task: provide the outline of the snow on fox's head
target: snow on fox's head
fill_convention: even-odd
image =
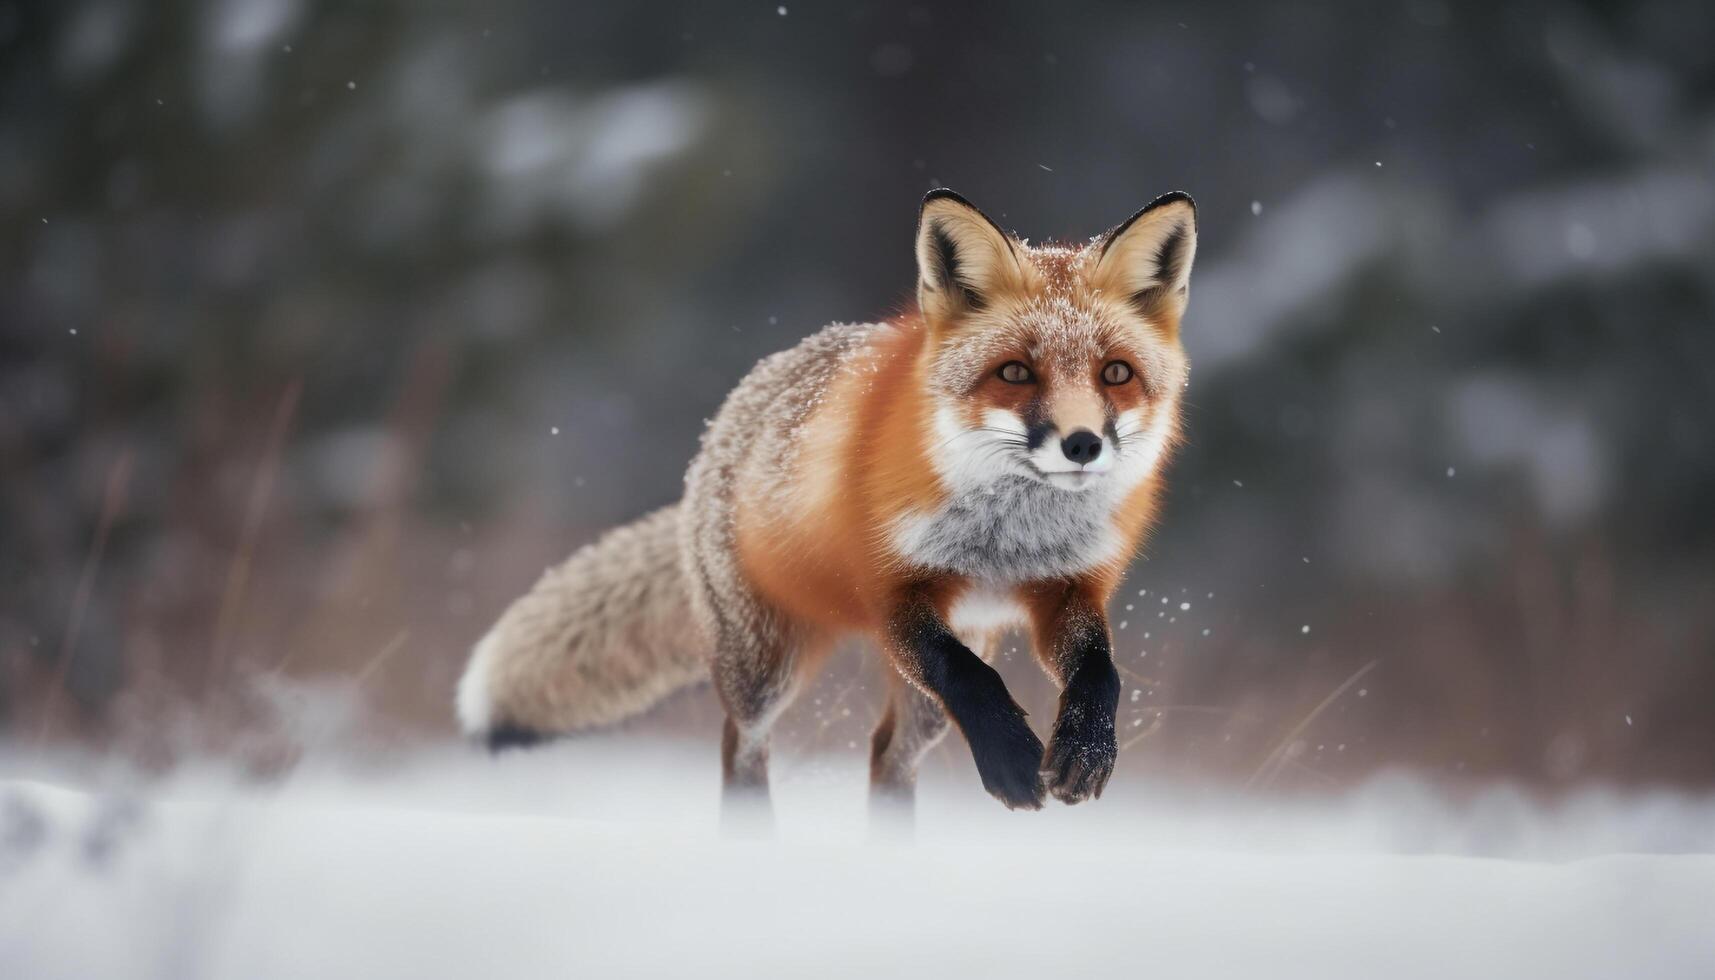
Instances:
[[[964,490],[1019,475],[1073,492],[1100,485],[1127,490],[1149,475],[1176,431],[1180,395],[1189,370],[1178,336],[1196,244],[1196,211],[1190,196],[1177,192],[1160,197],[1107,234],[1079,246],[1032,246],[1005,233],[983,213],[951,191],[937,189],[924,198],[918,225],[919,304],[930,336],[929,377],[936,417],[930,460],[945,481]]]

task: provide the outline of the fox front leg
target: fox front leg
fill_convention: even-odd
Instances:
[[[1011,696],[997,671],[956,638],[926,596],[912,593],[899,603],[889,621],[885,646],[903,677],[939,700],[949,716],[965,736],[985,789],[1010,809],[1040,809],[1045,795],[1041,775],[1042,743],[1029,726],[1024,711]]]
[[[1117,756],[1115,721],[1120,685],[1111,654],[1110,634],[1099,590],[1088,584],[1075,584],[1039,597],[1034,612],[1037,652],[1045,668],[1062,686],[1058,714],[1042,764],[1048,792],[1068,805],[1100,796],[1113,771]]]

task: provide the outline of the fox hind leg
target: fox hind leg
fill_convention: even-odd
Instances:
[[[914,824],[915,787],[919,762],[948,733],[950,722],[941,704],[897,675],[891,682],[887,707],[873,734],[870,768],[870,808],[872,834],[908,837]]]
[[[896,672],[890,672],[889,696],[886,709],[872,736],[870,771],[870,805],[872,834],[879,837],[909,837],[914,828],[915,790],[920,762],[945,737],[952,723],[940,701],[922,691]],[[970,647],[985,661],[992,661],[999,635],[971,637]]]
[[[798,691],[802,662],[796,647],[778,628],[720,631],[712,668],[715,687],[726,711],[721,747],[723,783],[722,830],[738,836],[765,835],[773,830],[768,775],[770,728]]]

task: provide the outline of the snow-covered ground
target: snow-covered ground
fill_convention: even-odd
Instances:
[[[493,760],[449,749],[363,770],[308,761],[282,782],[249,786],[211,769],[186,769],[139,790],[93,763],[0,756],[0,977],[605,977],[609,976],[962,977],[1125,975],[1168,977],[1715,977],[1715,800],[1589,792],[1547,807],[1500,789],[1455,804],[1417,782],[1395,777],[1322,802],[1267,801],[1119,781],[1095,805],[1011,814],[982,796],[960,766],[929,765],[916,844],[866,843],[861,758],[783,759],[776,780],[781,839],[770,844],[726,841],[717,836],[714,747],[609,736]]]

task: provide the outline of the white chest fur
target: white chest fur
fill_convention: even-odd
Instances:
[[[1111,524],[1114,499],[1100,487],[1081,492],[1062,490],[1019,475],[956,494],[934,512],[903,515],[895,524],[892,536],[895,550],[907,563],[925,570],[952,572],[988,582],[1011,583],[1076,575],[1116,558],[1121,543]]]
[[[961,638],[981,637],[1020,624],[1024,618],[1024,610],[1010,592],[979,585],[968,589],[953,602],[948,612],[948,626]]]

